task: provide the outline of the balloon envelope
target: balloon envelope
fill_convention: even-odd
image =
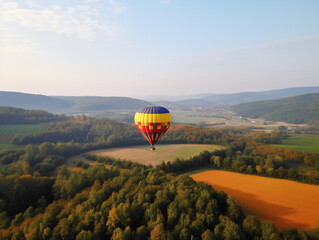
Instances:
[[[151,145],[154,145],[163,135],[168,129],[170,125],[171,121],[171,114],[166,108],[158,106],[148,106],[138,110],[135,115],[135,124],[137,128],[140,132],[147,140]]]

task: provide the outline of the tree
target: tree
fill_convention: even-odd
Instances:
[[[218,239],[227,240],[240,240],[241,238],[241,236],[240,227],[229,219],[228,217],[224,216],[221,215],[219,219],[220,221],[220,223],[214,228],[214,232],[216,236]]]
[[[190,233],[188,229],[187,228],[183,228],[180,232],[179,237],[179,239],[183,240],[187,240],[190,239]]]
[[[88,240],[95,239],[93,233],[89,230],[87,231],[83,230],[76,236],[76,240]]]
[[[261,225],[259,221],[253,216],[252,215],[248,215],[244,220],[242,225],[244,230],[249,237],[252,238],[255,236],[260,236],[261,234]]]
[[[162,223],[157,225],[156,225],[151,232],[151,238],[149,239],[154,240],[159,240],[166,239],[164,238],[165,234],[164,228]]]
[[[298,173],[296,168],[290,168],[288,171],[288,177],[293,179],[297,179],[298,177]]]
[[[221,167],[221,160],[222,160],[220,156],[214,156],[214,154],[211,158],[211,163],[215,166],[219,168]]]
[[[227,214],[230,218],[232,220],[236,222],[240,222],[243,216],[243,213],[241,208],[238,204],[236,200],[233,196],[229,196],[227,200],[227,204],[228,206],[227,210]]]
[[[18,226],[24,221],[24,217],[22,213],[20,213],[16,215],[12,222],[12,223],[14,226]]]
[[[119,228],[116,228],[113,232],[111,240],[124,240],[124,234],[122,229],[118,227]]]
[[[109,231],[112,231],[112,229],[115,229],[120,221],[120,218],[117,211],[116,207],[113,207],[110,211],[109,213],[108,220],[106,224],[106,227],[107,225]]]
[[[214,240],[214,235],[208,228],[201,236],[202,240]]]
[[[46,142],[42,143],[39,147],[40,154],[42,157],[43,158],[44,158],[49,155],[52,154],[53,154],[54,150],[54,145],[52,143],[48,142]]]
[[[262,236],[264,240],[279,240],[280,238],[278,231],[278,230],[274,224],[275,223],[267,222],[263,222],[262,225]]]
[[[256,168],[257,173],[261,174],[262,172],[263,174],[263,168],[259,165],[257,165]]]

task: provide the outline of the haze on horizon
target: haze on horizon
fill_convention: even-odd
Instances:
[[[149,1],[93,0],[66,1],[32,0],[20,1],[0,0],[0,91],[16,91],[49,95],[126,96],[181,95],[203,93],[228,93],[248,91],[259,91],[292,87],[311,86],[319,86],[319,2],[315,0],[303,1],[272,1],[213,1],[153,0]]]

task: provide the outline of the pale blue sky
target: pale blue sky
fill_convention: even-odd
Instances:
[[[183,0],[137,0],[133,1],[101,0],[82,0],[64,1],[58,0],[18,1],[0,0],[0,90],[57,95],[139,96],[152,95],[179,95],[201,93],[225,93],[245,91],[258,91],[290,87],[319,85],[319,1],[315,0],[300,1],[286,0],[243,1]]]

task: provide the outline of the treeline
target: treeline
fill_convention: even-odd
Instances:
[[[11,143],[19,145],[34,144],[40,144],[44,142],[50,142],[54,143],[61,142],[73,142],[83,144],[98,144],[111,147],[141,144],[145,144],[146,141],[136,129],[135,125],[127,123],[122,123],[107,119],[96,119],[88,118],[82,121],[51,123],[47,130],[32,135],[20,136],[16,136]],[[218,130],[202,129],[198,127],[183,125],[175,125],[170,128],[168,133],[162,138],[161,143],[195,143],[220,144],[224,145],[233,141],[238,138],[242,138],[244,133],[248,129],[236,130],[232,129]]]
[[[0,106],[0,124],[31,124],[47,122],[58,121],[62,121],[70,119],[71,117],[49,113],[45,111],[39,110],[26,110],[19,108]]]
[[[135,126],[131,124],[122,123],[107,119],[95,119],[87,118],[82,121],[66,122],[51,123],[46,131],[32,135],[22,136],[16,136],[11,143],[19,145],[34,144],[40,144],[43,142],[50,142],[54,143],[63,142],[73,142],[83,144],[90,143],[103,144],[107,146],[118,146],[135,144],[143,142],[143,138],[137,130]]]
[[[274,121],[282,121],[292,123],[298,123],[319,124],[319,96],[318,92],[313,94],[308,94],[274,100],[262,101],[247,103],[240,104],[233,107],[233,111],[242,116],[256,118],[263,118],[267,120]]]
[[[144,169],[151,168],[151,166],[146,166],[142,164],[133,162],[131,161],[124,160],[112,158],[113,157],[104,156],[100,156],[89,154],[85,156],[85,158],[91,161],[95,161],[99,163],[103,163],[107,165],[110,165],[115,166],[122,169],[129,169],[133,170],[134,167],[142,168]]]
[[[39,175],[45,176],[62,164],[63,164],[67,157],[82,153],[82,152],[90,150],[89,146],[81,146],[77,144],[67,143],[58,143],[56,144],[48,142],[45,142],[39,145],[28,144],[24,149],[18,149],[4,150],[0,151],[0,173],[6,175],[16,174],[21,175],[29,174],[34,175],[34,174]]]
[[[298,131],[302,133],[307,134],[319,135],[319,122],[317,122],[317,124],[305,126],[298,129]]]
[[[223,239],[228,240],[261,239],[265,240],[274,239],[316,239],[319,233],[317,229],[305,231],[299,231],[295,229],[279,232],[274,224],[268,222],[260,223],[254,216],[245,216],[234,198],[228,197],[225,193],[216,191],[209,185],[202,183],[197,183],[186,175],[175,176],[159,170],[135,167],[130,173],[119,175],[119,171],[115,169],[109,170],[101,166],[90,167],[87,172],[69,174],[64,167],[60,169],[53,189],[55,201],[44,208],[30,209],[18,214],[12,219],[4,218],[4,214],[0,214],[1,219],[0,234],[1,239],[103,239],[146,239]]]
[[[306,174],[297,167],[301,165],[313,167],[315,171],[319,171],[319,154],[298,152],[294,150],[279,149],[274,147],[265,146],[252,142],[244,144],[239,145],[231,144],[224,150],[219,150],[212,152],[205,151],[187,160],[179,159],[178,158],[172,162],[163,162],[156,167],[168,173],[179,173],[203,167],[209,167],[257,175],[295,180],[307,183],[315,184],[319,184],[319,174]]]

